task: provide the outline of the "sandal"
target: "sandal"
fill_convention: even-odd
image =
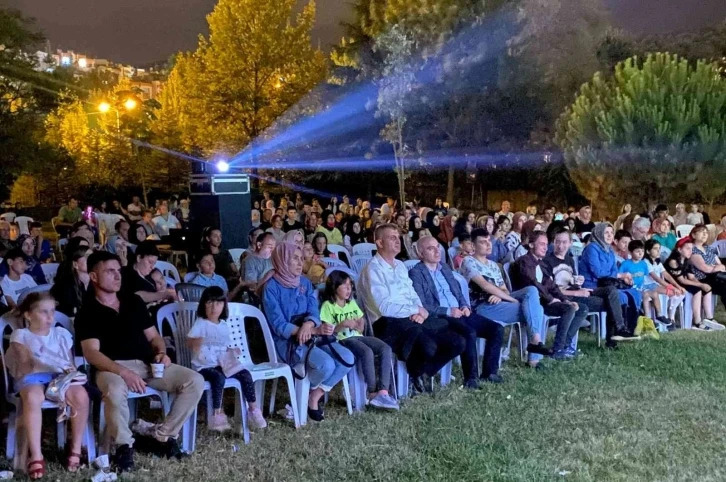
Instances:
[[[46,468],[46,463],[44,459],[33,461],[29,461],[27,464],[26,470],[28,477],[32,480],[36,480],[41,478],[45,476]],[[35,466],[35,468],[31,467]]]
[[[66,470],[73,473],[77,472],[81,466],[81,453],[74,453],[69,451],[66,461]],[[77,462],[74,462],[73,459],[77,459]]]

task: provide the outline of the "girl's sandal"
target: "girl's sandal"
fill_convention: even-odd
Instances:
[[[45,476],[46,467],[46,463],[44,459],[33,461],[29,461],[27,464],[27,470],[26,470],[28,477],[32,480],[36,480],[41,478]]]
[[[74,453],[69,451],[66,461],[66,470],[73,473],[77,472],[81,466],[81,454]]]

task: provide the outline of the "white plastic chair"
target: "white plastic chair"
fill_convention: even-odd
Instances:
[[[25,298],[29,293],[40,292],[47,292],[51,290],[52,284],[43,284],[23,289],[19,294],[17,302],[17,305],[20,305]]]
[[[366,265],[372,258],[367,256],[359,255],[354,255],[351,259],[351,266],[353,270],[359,274],[361,273],[363,269]]]
[[[33,218],[26,216],[19,216],[15,218],[14,222],[18,224],[19,232],[21,234],[29,235],[29,224],[33,222]]]
[[[716,241],[712,243],[712,247],[717,251],[719,257],[722,258],[726,258],[726,240],[719,240],[721,241]]]
[[[338,260],[344,263],[349,267],[350,254],[345,247],[340,245],[332,244],[328,245],[328,249],[331,253],[335,254]]]
[[[421,261],[419,260],[408,260],[404,261],[404,264],[408,271],[409,271],[414,267]]]
[[[185,283],[189,283],[197,276],[198,272],[194,271],[190,272],[187,272],[184,276],[183,282]]]
[[[14,213],[5,213],[1,215],[0,216],[0,220],[3,220],[9,223],[12,223],[14,220],[16,216],[16,214]]]
[[[324,263],[329,267],[334,267],[332,266],[341,267],[348,267],[346,263],[338,259],[326,257],[325,257],[320,260]]]
[[[240,259],[245,250],[244,248],[233,248],[228,250],[232,259],[236,266],[238,270],[239,270],[241,266]]]
[[[676,227],[676,234],[679,239],[689,235],[694,227],[696,226],[688,224],[687,224],[683,224]]]
[[[45,278],[47,284],[54,284],[54,280],[58,271],[59,263],[47,263],[41,265],[42,270],[44,274]]]
[[[452,268],[454,270],[454,266],[453,261],[457,253],[458,249],[459,248],[450,247],[448,250],[449,263]],[[444,258],[442,258],[443,262]]]
[[[373,257],[377,251],[377,246],[373,243],[360,243],[353,246],[352,252],[353,256],[364,256],[369,259]]]
[[[181,281],[180,275],[176,267],[172,264],[168,262],[162,261],[157,261],[154,267],[161,271],[164,276],[168,276],[174,279],[177,283]]]
[[[326,279],[333,271],[340,271],[345,273],[349,275],[356,284],[358,279],[358,274],[354,271],[349,268],[340,266],[329,266],[325,271],[325,275]]]
[[[5,358],[4,344],[6,331],[12,332],[14,326],[3,316],[0,320],[0,361],[2,361],[4,386],[8,391],[5,395],[7,402],[16,409],[10,412],[6,442],[6,459],[13,459],[13,466],[16,471],[25,469],[24,465],[26,457],[27,441],[22,426],[22,403],[19,396],[10,393],[11,379],[8,373]],[[93,409],[89,407],[88,420],[81,444],[87,448],[89,466],[96,457],[96,442],[93,430]],[[57,426],[57,445],[61,450],[65,447],[66,439],[66,427],[65,422],[59,422]],[[40,408],[58,410],[58,404],[45,400]]]
[[[174,287],[180,301],[191,302],[199,302],[201,298],[202,294],[207,287],[191,283],[177,283]]]
[[[64,250],[69,241],[67,238],[59,238],[57,242],[57,246],[58,250],[62,257],[62,255]]]

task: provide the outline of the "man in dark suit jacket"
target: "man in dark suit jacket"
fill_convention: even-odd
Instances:
[[[461,356],[466,388],[477,388],[479,384],[478,379],[500,384],[503,380],[498,374],[499,362],[504,328],[499,324],[472,312],[470,304],[462,291],[462,287],[449,266],[441,263],[439,244],[433,237],[425,236],[418,240],[417,249],[421,261],[408,272],[414,287],[424,307],[429,313],[448,320],[450,329],[454,330],[466,339],[466,349]],[[485,338],[486,344],[481,376],[477,376],[477,354],[476,337]]]

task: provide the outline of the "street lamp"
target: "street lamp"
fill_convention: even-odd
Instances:
[[[112,107],[110,103],[103,101],[98,106],[98,112],[104,114],[112,110],[116,113],[117,130],[120,134],[120,117],[119,110],[113,107]],[[132,98],[128,98],[123,104],[124,108],[128,111],[134,110],[137,106],[137,101]]]

